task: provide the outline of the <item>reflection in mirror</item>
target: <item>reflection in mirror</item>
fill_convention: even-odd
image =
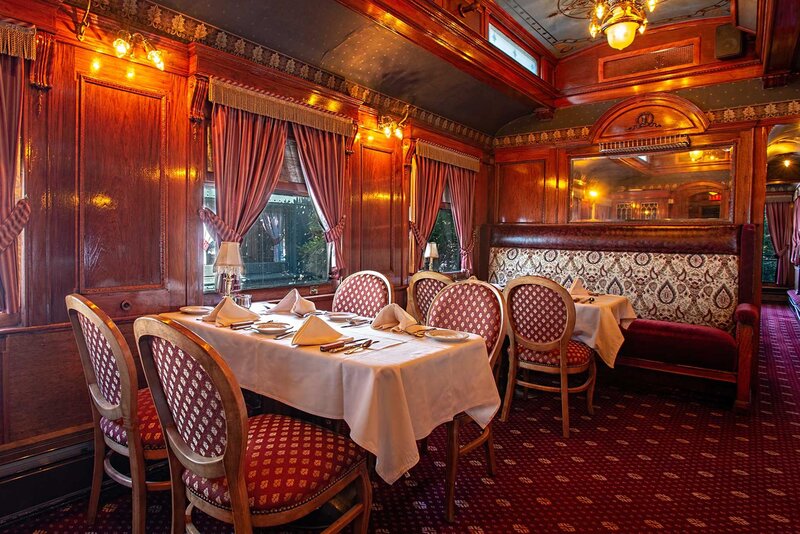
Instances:
[[[570,221],[629,221],[705,219],[731,220],[732,205],[733,147],[726,146],[676,152],[572,158],[571,162],[570,201]]]

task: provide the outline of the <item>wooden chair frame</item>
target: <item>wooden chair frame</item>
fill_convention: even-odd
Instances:
[[[344,278],[338,285],[334,294],[332,306],[332,311],[342,311],[334,309],[333,305],[336,299],[336,293],[338,293],[340,289],[344,287],[351,278],[361,275],[371,275],[380,279],[383,283],[388,293],[388,300],[387,304],[390,304],[394,302],[394,288],[390,280],[386,276],[379,272],[370,270],[363,270],[351,274]]]
[[[91,301],[78,293],[65,296],[66,307],[76,341],[91,401],[94,430],[94,454],[92,483],[86,520],[92,525],[96,519],[104,471],[113,480],[132,490],[132,533],[144,533],[146,520],[146,491],[165,491],[170,489],[170,481],[147,481],[145,475],[146,461],[151,460],[166,460],[168,449],[146,450],[142,446],[138,417],[138,381],[135,361],[125,338],[111,318]],[[89,354],[85,336],[78,318],[79,313],[98,328],[110,345],[114,359],[120,374],[120,403],[115,405],[108,403],[97,384],[97,379]],[[101,416],[112,421],[122,419],[129,446],[123,446],[106,436],[100,426]],[[113,467],[110,460],[114,452],[129,458],[131,474],[127,476]]]
[[[561,393],[562,415],[562,433],[564,438],[569,438],[569,394],[587,390],[587,411],[593,415],[593,398],[596,379],[596,362],[593,354],[585,365],[568,367],[568,345],[573,333],[576,319],[576,311],[574,302],[568,291],[555,281],[540,276],[525,276],[513,279],[503,291],[509,310],[507,317],[507,331],[510,337],[508,382],[500,421],[507,421],[516,385],[532,389],[557,393]],[[513,322],[511,295],[515,288],[524,285],[536,285],[545,287],[557,293],[561,298],[566,308],[567,318],[564,331],[559,339],[549,343],[538,343],[526,338],[518,333]],[[517,346],[540,352],[544,352],[558,349],[560,354],[559,367],[520,361],[517,357]],[[526,381],[517,378],[518,368],[544,373],[560,375],[560,387],[555,387]],[[580,385],[569,388],[568,375],[583,373],[588,370],[587,381]]]
[[[307,503],[283,512],[260,514],[251,514],[245,479],[245,458],[248,425],[247,412],[239,385],[231,370],[214,348],[188,329],[174,321],[153,316],[146,316],[135,320],[134,328],[144,370],[166,438],[172,485],[172,530],[174,534],[197,531],[190,520],[194,507],[217,519],[233,525],[236,533],[250,533],[254,527],[267,527],[285,524],[305,516],[329,501],[356,480],[356,491],[359,501],[323,532],[338,532],[352,522],[356,532],[367,533],[371,503],[371,486],[365,460],[347,476]],[[227,445],[222,456],[211,458],[196,454],[181,437],[171,413],[156,368],[149,341],[153,337],[164,339],[182,350],[197,362],[207,374],[219,392],[226,419]],[[226,477],[231,500],[231,511],[215,506],[187,492],[181,476],[185,468],[204,478]]]
[[[448,522],[453,522],[455,518],[455,486],[459,459],[482,445],[485,449],[487,469],[490,476],[494,476],[496,472],[496,462],[493,438],[492,422],[489,422],[477,438],[462,446],[459,439],[460,426],[472,419],[463,411],[447,423],[445,517]],[[498,301],[500,312],[500,330],[496,341],[489,354],[490,366],[497,382],[498,369],[496,365],[507,333],[507,309],[506,302],[501,292],[491,284],[475,279],[471,279],[463,281],[454,282],[441,290],[434,298],[431,304],[426,324],[430,325],[430,311],[434,309],[438,300],[442,298],[448,290],[465,285],[480,285],[488,288]]]
[[[407,289],[407,311],[421,324],[426,324],[427,317],[422,316],[417,303],[416,292],[416,285],[420,280],[431,279],[443,282],[446,286],[455,282],[452,278],[444,274],[433,271],[419,271],[410,278]]]

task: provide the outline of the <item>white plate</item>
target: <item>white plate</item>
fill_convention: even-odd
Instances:
[[[287,323],[274,322],[269,323],[257,323],[253,325],[253,328],[260,333],[265,334],[280,334],[286,332],[292,326]]]
[[[180,312],[191,315],[205,315],[213,311],[213,308],[208,306],[184,306],[178,309]]]
[[[353,318],[357,317],[357,315],[353,313],[347,312],[330,312],[326,315],[331,321],[338,322],[345,322]]]
[[[425,336],[441,342],[456,343],[464,341],[469,338],[469,333],[443,329],[433,329],[425,332]]]

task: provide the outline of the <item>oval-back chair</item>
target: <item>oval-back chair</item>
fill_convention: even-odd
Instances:
[[[340,283],[335,292],[331,311],[338,312],[351,312],[360,316],[374,318],[382,308],[393,302],[394,294],[393,286],[386,276],[378,272],[366,270],[354,273],[348,276]]]
[[[421,271],[416,273],[410,278],[407,290],[407,311],[421,324],[425,324],[428,311],[433,300],[437,293],[446,286],[453,283],[453,279],[446,275],[435,271]]]

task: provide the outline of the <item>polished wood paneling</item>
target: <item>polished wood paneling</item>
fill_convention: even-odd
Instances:
[[[80,291],[85,294],[113,290],[119,291],[160,288],[164,286],[165,256],[165,196],[164,162],[166,127],[166,99],[165,95],[81,77],[80,154]]]
[[[545,192],[546,183],[545,176],[545,160],[535,160],[515,163],[502,163],[497,166],[496,201],[496,222],[505,223],[544,222],[546,215]]]

